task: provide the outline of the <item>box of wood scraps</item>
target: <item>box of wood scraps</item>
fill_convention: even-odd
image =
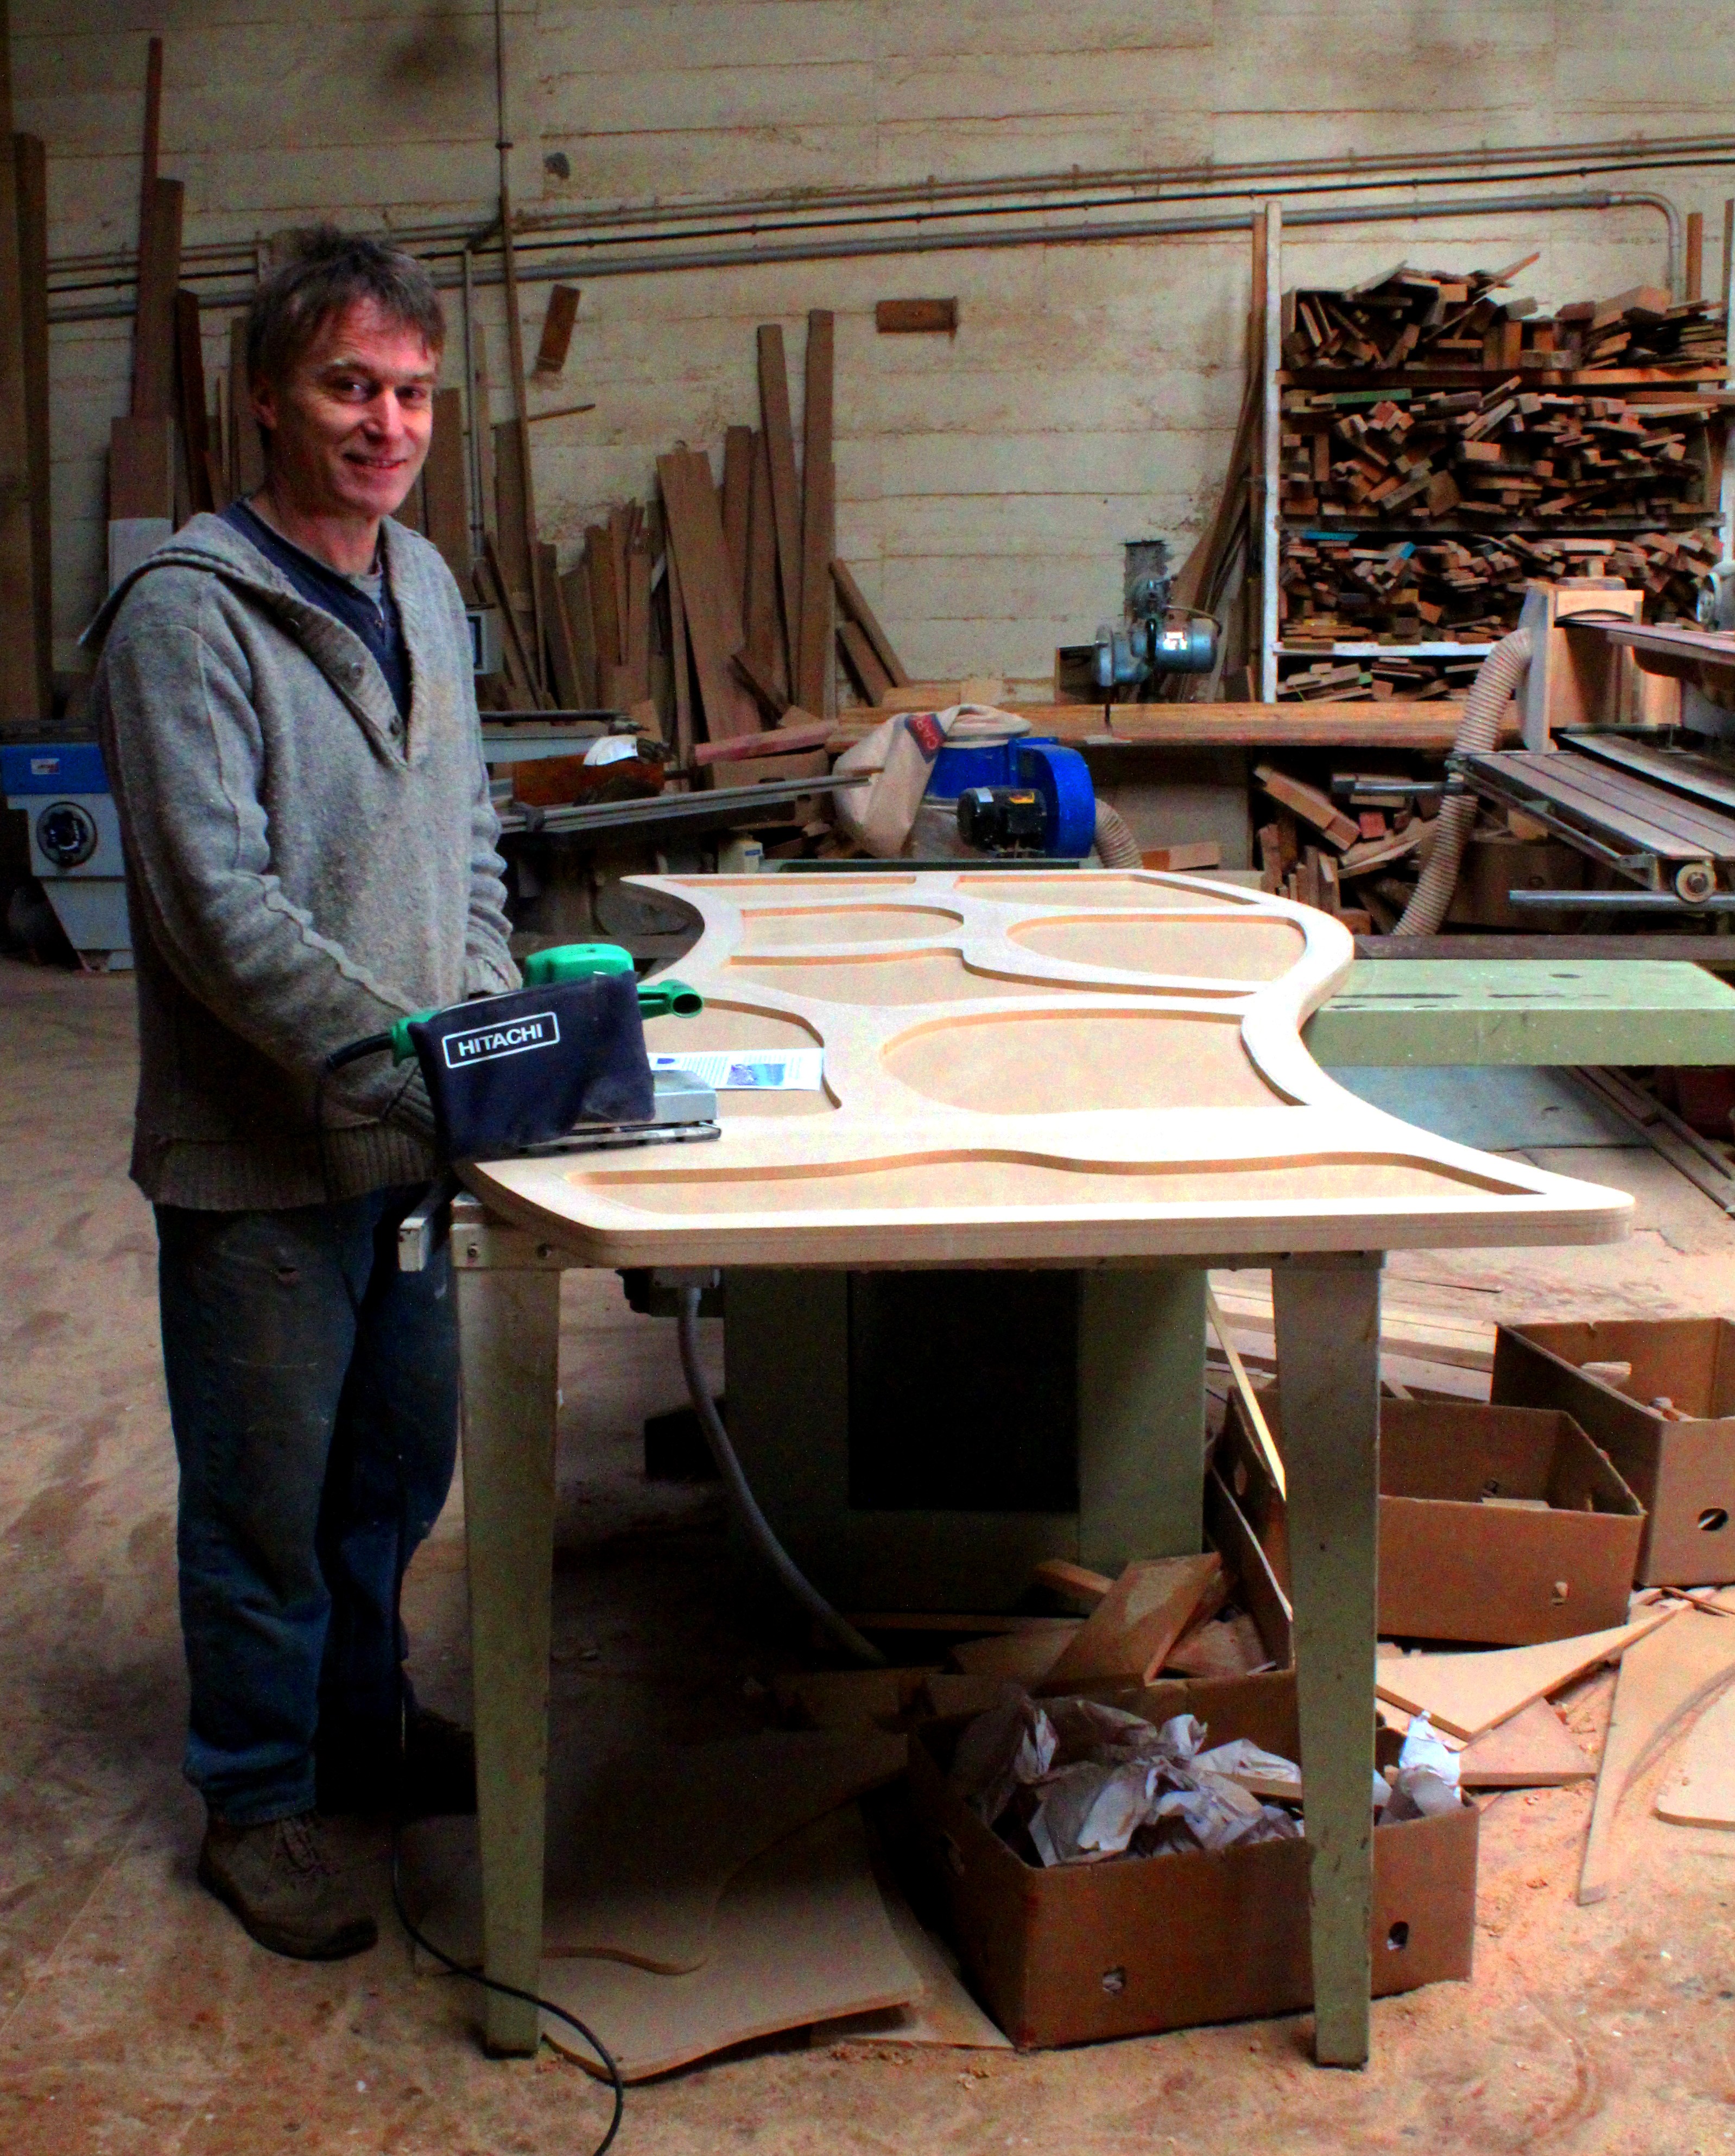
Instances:
[[[953,1716],[919,1725],[910,1738],[910,1783],[914,1811],[949,1909],[954,1943],[988,2008],[1016,2045],[1049,2047],[1302,2010],[1312,2003],[1307,1845],[1293,1675],[1163,1684],[1130,1697],[1008,1700],[985,1716]],[[1380,1996],[1472,1974],[1478,1814],[1454,1789],[1440,1808],[1376,1826],[1372,1989]],[[1039,1749],[994,1780],[1008,1736],[995,1715],[1024,1714],[1029,1727],[1010,1734]],[[1135,1763],[1105,1782],[1100,1769],[1069,1760],[1107,1755],[1131,1752]],[[1400,1739],[1379,1732],[1380,1761],[1395,1767]],[[1029,1777],[1046,1751],[1053,1772]]]
[[[1735,1583],[1735,1325],[1722,1318],[1529,1323],[1497,1328],[1491,1394],[1496,1403],[1564,1410],[1606,1454],[1647,1512],[1634,1575],[1638,1584],[1697,1585]]]
[[[1604,1454],[1565,1409],[1416,1399],[1381,1402],[1378,1630],[1382,1635],[1518,1646],[1569,1637],[1624,1624],[1645,1521],[1643,1506]],[[1219,1458],[1281,1577],[1287,1580],[1281,1506],[1238,1400],[1232,1402]],[[1268,1424],[1281,1433],[1281,1399],[1274,1389],[1260,1398]]]

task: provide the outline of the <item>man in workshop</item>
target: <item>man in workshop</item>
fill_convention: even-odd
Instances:
[[[157,1209],[162,1348],[179,1471],[179,1599],[192,1698],[185,1769],[208,1808],[198,1875],[263,1945],[300,1958],[338,1958],[374,1943],[371,1902],[329,1821],[336,1814],[474,1810],[474,1752],[468,1733],[415,1703],[398,1601],[406,1566],[446,1500],[455,1457],[458,1357],[447,1256],[418,1274],[395,1269],[395,1229],[434,1168],[430,1107],[415,1070],[375,1056],[322,1078],[328,1053],[415,1011],[516,986],[462,597],[436,549],[393,520],[427,457],[444,324],[430,277],[404,254],[327,228],[309,234],[259,287],[248,321],[247,366],[268,475],[253,499],[190,521],[110,597],[91,634],[102,641],[93,699],[126,844],[139,996],[140,1075],[131,1174]]]

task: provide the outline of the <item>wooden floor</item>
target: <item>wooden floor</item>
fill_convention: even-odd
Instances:
[[[11,2156],[280,2156],[286,2151],[427,2156],[580,2156],[604,2117],[596,2089],[564,2062],[490,2063],[472,2041],[474,2001],[450,1979],[418,1977],[388,1919],[375,1953],[331,1969],[287,1964],[256,1950],[192,1879],[200,1813],[177,1772],[184,1697],[174,1598],[173,1473],[154,1331],[154,1241],[148,1209],[125,1179],[132,1080],[131,984],[48,973],[0,961],[0,1327],[6,1348],[0,1418],[0,2146]],[[1365,2074],[1321,2073],[1306,2064],[1306,2017],[1030,2057],[774,2042],[633,2092],[619,2148],[629,2156],[1129,2156],[1139,2153],[1547,2151],[1548,2156],[1681,2156],[1730,2147],[1735,2097],[1727,2042],[1731,1839],[1650,1818],[1660,1763],[1620,1815],[1611,1898],[1584,1911],[1572,1899],[1590,1798],[1584,1789],[1501,1795],[1484,1815],[1476,1979],[1375,2006],[1375,2065]],[[729,1588],[714,1496],[641,1480],[639,1422],[683,1397],[670,1327],[628,1313],[607,1274],[568,1286],[555,1658],[556,1740],[569,1777],[580,1778],[599,1730],[724,1736],[757,1726],[766,1680],[800,1659],[793,1633],[756,1624]],[[1661,1314],[1735,1308],[1735,1228],[1651,1152],[1553,1152],[1545,1165],[1635,1191],[1641,1226],[1630,1243],[1573,1252],[1410,1253],[1393,1261],[1404,1304],[1471,1315]],[[461,1526],[456,1498],[413,1573],[408,1601],[418,1681],[432,1704],[468,1712]],[[1610,1679],[1584,1686],[1568,1712],[1587,1743],[1600,1741]]]

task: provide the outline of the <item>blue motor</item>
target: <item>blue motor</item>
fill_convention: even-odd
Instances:
[[[955,800],[957,830],[966,846],[980,852],[1082,860],[1091,853],[1096,833],[1096,800],[1087,765],[1081,754],[1051,738],[1020,737],[998,742],[944,747],[938,752],[926,799],[939,807]]]

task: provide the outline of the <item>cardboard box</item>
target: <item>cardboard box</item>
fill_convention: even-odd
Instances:
[[[1644,1508],[1607,1457],[1563,1410],[1429,1400],[1381,1402],[1378,1630],[1382,1635],[1515,1645],[1553,1640],[1624,1623],[1645,1522]],[[1221,1440],[1221,1464],[1276,1571],[1287,1578],[1285,1510],[1235,1400]],[[1281,1402],[1275,1389],[1260,1396],[1274,1434],[1281,1430]]]
[[[913,1806],[950,1907],[954,1942],[995,2019],[1019,2046],[1063,2046],[1297,2010],[1312,2005],[1307,1844],[1301,1840],[1043,1869],[1029,1866],[947,1786],[946,1772],[965,1716],[922,1724],[911,1734],[910,1779]],[[1450,1815],[1374,1830],[1373,1993],[1383,1996],[1472,1974],[1478,1813],[1468,1804]],[[1293,1758],[1299,1755],[1292,1675],[1210,1684],[1163,1684],[1142,1692],[1138,1709],[1154,1722],[1189,1712],[1206,1724],[1213,1744],[1242,1735]],[[1395,1759],[1399,1740],[1381,1732],[1381,1763]]]
[[[1497,1330],[1491,1389],[1496,1403],[1565,1410],[1604,1451],[1649,1514],[1634,1575],[1639,1584],[1697,1585],[1735,1583],[1735,1324],[1717,1318],[1532,1324]],[[1631,1375],[1616,1384],[1579,1368],[1589,1363],[1630,1364]],[[1649,1404],[1666,1397],[1686,1419],[1675,1420]]]
[[[1645,1522],[1644,1508],[1610,1462],[1569,1414],[1561,1410],[1461,1403],[1386,1401],[1381,1409],[1378,1630],[1383,1634],[1516,1646],[1561,1639],[1624,1624]],[[1546,1509],[1527,1509],[1511,1500],[1546,1501]]]

